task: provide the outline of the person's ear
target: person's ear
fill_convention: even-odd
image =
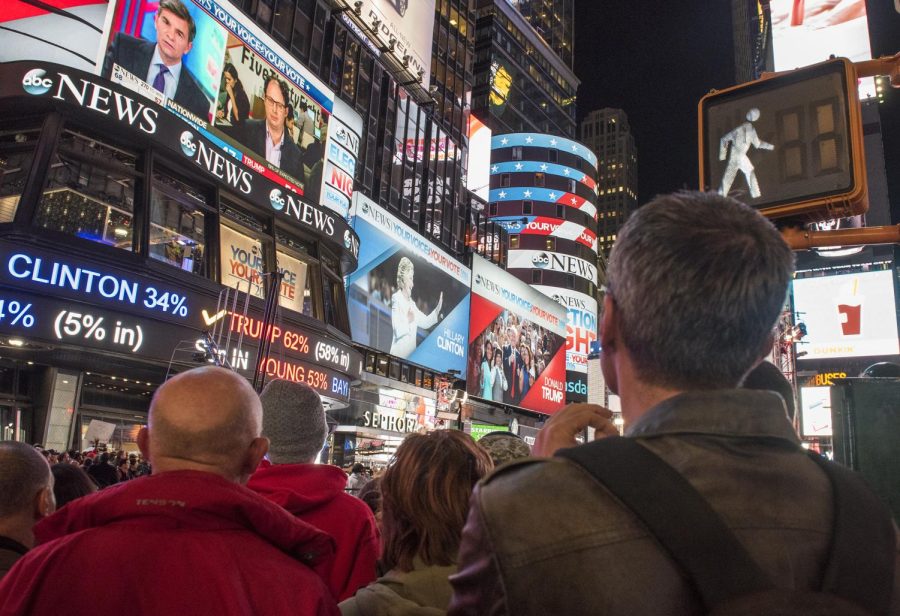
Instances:
[[[246,483],[246,479],[255,472],[260,463],[268,451],[270,440],[266,437],[255,437],[245,453],[243,469],[241,469],[242,483]]]
[[[601,348],[605,351],[611,351],[615,350],[618,337],[618,309],[611,295],[607,294],[604,298],[603,311],[600,324],[599,333]]]
[[[150,460],[150,435],[147,427],[142,427],[139,431],[137,437],[137,443],[140,451],[144,459],[149,462]]]
[[[52,485],[47,485],[35,495],[34,504],[34,519],[39,520],[48,516],[55,512],[56,508],[56,501]]]

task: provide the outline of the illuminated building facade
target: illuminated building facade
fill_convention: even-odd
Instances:
[[[638,155],[626,114],[620,109],[605,108],[587,113],[580,127],[581,139],[597,156],[599,173],[597,202],[598,210],[598,249],[607,258],[620,228],[628,217],[638,206]]]
[[[142,39],[156,35],[152,27],[158,2],[87,0],[79,20],[39,8],[31,26],[64,23],[58,37],[77,35],[71,50],[30,37],[10,43],[12,64],[5,65],[0,144],[0,234],[7,275],[0,282],[0,403],[1,437],[79,449],[92,418],[115,424],[114,447],[127,446],[145,417],[150,394],[171,372],[209,361],[226,363],[248,377],[285,378],[310,382],[342,423],[358,426],[355,414],[372,383],[350,390],[350,383],[379,377],[394,389],[427,399],[408,403],[434,423],[434,402],[443,365],[423,365],[359,343],[352,331],[344,277],[356,269],[361,242],[348,216],[357,192],[390,214],[417,242],[424,239],[454,266],[464,258],[469,195],[466,189],[467,106],[470,99],[475,33],[474,0],[423,0],[419,2],[301,0],[297,2],[241,0],[219,2],[217,13],[207,13],[206,3],[184,0],[201,33],[184,63],[202,89],[208,106],[200,111],[186,108],[175,94],[169,99],[138,69],[130,86],[120,71],[107,71],[93,62],[119,33]],[[304,159],[299,163],[293,149],[273,163],[247,143],[240,121],[267,118],[269,108],[285,115],[285,126]],[[245,89],[246,107],[228,98],[225,64],[234,65]],[[289,87],[270,102],[264,77],[275,71]],[[278,329],[269,349],[263,349],[267,321]],[[395,417],[376,423],[379,428],[410,425]],[[50,99],[63,86],[64,99]]]
[[[569,67],[573,67],[574,57],[574,0],[510,0],[509,3],[515,6],[518,10],[534,29],[548,44],[553,50]]]
[[[491,221],[504,227],[508,233],[507,271],[568,308],[566,374],[568,401],[584,401],[587,395],[587,358],[590,343],[597,338],[597,291],[598,277],[596,188],[597,184],[597,158],[585,145],[562,137],[531,132],[492,136],[491,176],[488,215]]]
[[[514,5],[503,0],[477,0],[476,45],[472,110],[495,134],[521,132],[550,133],[574,139],[576,135],[576,118],[575,114],[576,92],[580,82],[571,69],[571,41],[566,44],[567,60],[560,56],[552,45]],[[529,3],[525,11],[531,14],[532,9]],[[560,42],[566,38],[560,33]]]

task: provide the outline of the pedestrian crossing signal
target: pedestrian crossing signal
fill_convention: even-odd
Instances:
[[[868,208],[861,116],[854,67],[848,60],[841,58],[707,94],[699,103],[699,125],[700,183],[706,188],[744,201],[768,217],[810,221],[857,215],[865,212]]]

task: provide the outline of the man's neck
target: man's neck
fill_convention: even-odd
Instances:
[[[34,520],[21,516],[11,517],[0,520],[0,535],[8,538],[21,544],[29,549],[33,548],[35,543],[35,539],[33,531]]]
[[[271,125],[266,125],[269,136],[271,140],[274,145],[279,145],[281,142],[284,134],[284,130],[282,128],[276,135],[276,132],[272,130]]]

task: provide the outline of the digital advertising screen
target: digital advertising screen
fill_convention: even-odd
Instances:
[[[564,407],[566,400],[566,366],[565,351],[566,311],[562,306],[505,271],[477,255],[473,255],[471,312],[468,331],[469,361],[466,380],[468,394],[487,400],[501,402],[550,415]]]
[[[415,75],[423,74],[422,83],[427,87],[430,82],[430,75],[435,12],[435,0],[362,0],[354,2],[344,0],[344,5],[358,11],[359,19],[370,28],[376,30],[378,40],[395,58]]]
[[[533,285],[533,288],[546,295],[565,308],[566,312],[566,368],[567,394],[570,401],[586,401],[588,391],[587,382],[587,367],[591,344],[597,340],[597,327],[598,305],[596,299],[580,292],[540,285]]]
[[[798,350],[807,352],[798,361],[835,358],[900,355],[893,276],[890,270],[798,279],[793,281],[794,309],[800,322],[805,323],[808,333],[798,346]]]
[[[799,2],[792,0],[771,0],[770,5],[772,29],[772,42],[775,71],[785,71],[827,60],[832,55],[858,61],[868,60],[872,57],[865,0],[846,0],[839,2],[832,0],[806,0]],[[873,77],[860,80],[859,91],[861,99],[875,97],[875,86]]]
[[[466,187],[472,192],[485,201],[489,199],[491,138],[492,130],[473,114],[469,114],[468,132],[469,142]]]
[[[360,258],[358,268],[347,277],[347,294],[352,338],[356,342],[444,373],[455,370],[462,374],[466,366],[466,343],[471,271],[432,243],[417,234],[404,223],[360,193],[355,193],[351,221],[360,239]]]
[[[804,437],[832,436],[831,397],[831,387],[800,387],[801,420],[801,430]]]
[[[100,74],[170,108],[239,152],[245,164],[269,171],[294,191],[304,195],[309,188],[315,196],[319,192],[328,126],[333,109],[333,93],[226,0],[143,0],[116,3]]]

